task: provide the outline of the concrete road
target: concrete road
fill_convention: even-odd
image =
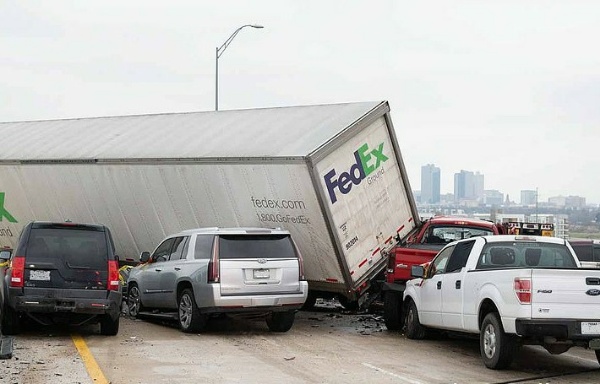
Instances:
[[[264,321],[214,319],[203,334],[183,334],[173,324],[122,318],[120,333],[114,337],[99,336],[97,327],[67,328],[42,328],[34,325],[15,338],[15,350],[13,359],[0,361],[0,383],[23,384],[48,383],[149,383],[396,383],[596,383],[600,381],[600,369],[593,352],[575,348],[555,357],[538,347],[525,347],[518,353],[510,370],[495,371],[485,368],[479,356],[478,341],[464,338],[443,338],[421,341],[408,340],[400,333],[387,331],[379,315],[347,313],[336,305],[323,305],[310,312],[298,312],[293,330],[280,334],[269,332]]]

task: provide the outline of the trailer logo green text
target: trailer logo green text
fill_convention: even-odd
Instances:
[[[4,192],[0,192],[0,221],[2,221],[5,217],[9,222],[16,223],[17,221],[4,207],[5,194]]]
[[[351,166],[349,171],[343,172],[337,177],[335,168],[328,172],[324,177],[324,179],[332,204],[337,201],[336,188],[343,194],[349,193],[354,185],[359,185],[364,179],[381,166],[382,163],[388,160],[388,157],[383,154],[383,149],[384,143],[379,144],[379,146],[370,150],[368,144],[364,143],[358,150],[354,152],[355,163]]]

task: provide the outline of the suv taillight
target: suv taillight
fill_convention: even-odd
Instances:
[[[303,258],[300,252],[298,250],[299,273],[299,280],[305,280]]]
[[[15,256],[11,263],[11,268],[12,270],[11,275],[10,286],[12,287],[23,288],[24,286],[25,256]]]
[[[514,278],[514,289],[518,299],[521,304],[531,304],[531,278]]]
[[[208,283],[218,283],[220,279],[219,256],[218,258],[219,251],[218,242],[218,238],[215,238],[213,245],[213,251],[208,266]]]
[[[113,290],[119,290],[120,286],[118,266],[118,261],[114,260],[109,260],[108,263],[108,277],[107,288],[109,291]]]

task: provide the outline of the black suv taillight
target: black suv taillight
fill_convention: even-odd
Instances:
[[[23,288],[24,286],[25,256],[15,256],[11,263],[11,275],[10,286],[12,287]]]
[[[112,290],[119,290],[120,286],[118,266],[118,261],[114,260],[109,260],[108,263],[108,273],[107,290],[111,291]]]

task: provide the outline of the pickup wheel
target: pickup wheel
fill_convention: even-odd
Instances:
[[[504,332],[498,313],[493,312],[486,315],[481,325],[480,338],[480,352],[485,365],[491,369],[505,369],[511,364],[517,345],[515,337]]]
[[[404,324],[404,320],[402,310],[402,296],[394,291],[385,292],[384,301],[384,321],[386,326],[388,330],[396,331],[401,330]]]
[[[274,312],[266,318],[266,322],[268,327],[271,332],[286,332],[290,330],[293,325],[295,318],[295,311],[289,311],[287,312]]]
[[[410,300],[407,307],[406,322],[406,336],[410,339],[425,339],[427,331],[425,327],[422,326],[419,320],[418,311],[414,301]]]
[[[192,289],[186,288],[181,293],[178,303],[178,316],[180,329],[184,332],[188,333],[199,332],[205,327],[208,319],[207,315],[201,314],[196,303]]]
[[[141,302],[140,292],[137,284],[131,284],[128,290],[127,302],[128,312],[130,316],[137,318],[140,312],[144,311],[144,308]]]

